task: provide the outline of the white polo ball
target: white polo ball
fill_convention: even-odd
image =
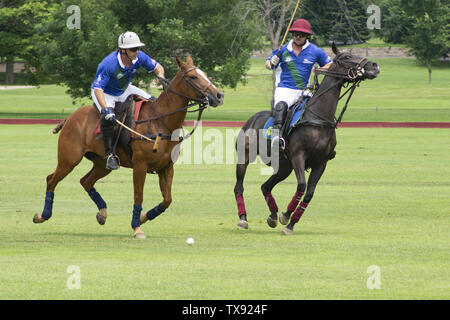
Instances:
[[[187,238],[186,242],[188,245],[192,245],[194,243],[194,239],[192,237],[188,237],[190,238]]]

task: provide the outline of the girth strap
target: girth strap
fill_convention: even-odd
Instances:
[[[300,120],[296,125],[295,123],[294,127],[309,126],[309,125],[314,126],[323,126],[327,127],[334,128],[334,122],[318,119],[314,119],[312,120]]]

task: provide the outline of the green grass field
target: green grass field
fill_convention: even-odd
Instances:
[[[450,274],[448,266],[450,255],[449,210],[450,206],[449,129],[338,129],[337,157],[330,162],[310,205],[291,236],[282,235],[280,226],[273,230],[265,224],[268,211],[259,186],[269,177],[260,175],[261,164],[251,165],[247,173],[245,197],[250,226],[249,230],[237,229],[237,210],[234,198],[234,165],[176,165],[173,189],[174,203],[161,217],[143,225],[147,240],[133,240],[130,225],[133,199],[131,170],[123,168],[97,183],[96,187],[108,204],[108,219],[105,226],[98,225],[95,218],[96,208],[79,184],[79,180],[91,167],[86,159],[56,188],[53,218],[41,225],[33,225],[32,216],[43,209],[46,177],[56,166],[56,137],[50,133],[52,126],[19,126],[1,125],[0,133],[0,298],[5,299],[234,299],[450,299]],[[273,193],[281,210],[285,209],[296,189],[296,179],[292,176],[275,188]],[[161,200],[156,176],[148,175],[143,210],[148,210]],[[381,273],[381,289],[368,290],[366,282],[371,275],[366,272],[370,266],[378,266]],[[80,270],[80,289],[68,290],[68,266],[78,266]],[[184,241],[189,237],[195,238],[195,244],[189,247]]]
[[[450,121],[450,63],[436,63],[433,67],[433,84],[428,84],[428,76],[426,68],[417,64],[414,59],[373,59],[380,64],[381,73],[375,80],[363,82],[355,92],[343,121]],[[73,104],[71,98],[65,94],[65,88],[53,85],[43,85],[37,89],[9,90],[0,90],[0,118],[64,118],[82,105],[91,104],[90,99],[84,99]],[[272,97],[272,84],[271,71],[264,69],[264,58],[252,58],[246,86],[240,85],[235,89],[225,88],[225,104],[219,108],[206,110],[203,115],[203,120],[224,120],[245,121],[258,111],[269,109],[270,101]],[[190,114],[187,119],[196,119],[196,114]],[[155,89],[151,93],[157,95],[159,91]],[[340,107],[344,106],[342,101]]]

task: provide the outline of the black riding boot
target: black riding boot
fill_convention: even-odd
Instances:
[[[273,129],[277,129],[278,131],[278,135],[272,135],[272,144],[277,143],[278,143],[283,150],[285,147],[285,142],[282,136],[281,130],[284,123],[288,108],[287,102],[281,101],[275,105],[274,110],[274,114]]]
[[[109,121],[105,120],[102,115],[101,120],[101,131],[103,135],[103,139],[105,148],[105,157],[107,160],[106,168],[110,170],[114,170],[118,169],[120,165],[119,158],[115,154],[113,148],[114,128],[114,124]]]

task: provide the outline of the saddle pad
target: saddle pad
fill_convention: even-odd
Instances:
[[[135,121],[137,120],[143,103],[149,101],[147,100],[140,100],[135,103],[135,110],[134,117]],[[100,119],[97,124],[97,125],[94,130],[94,134],[96,135],[100,134],[101,131],[100,126]]]
[[[292,118],[291,119],[288,130],[288,135],[290,132],[292,127],[300,120],[302,115],[303,115],[304,109],[303,107],[307,100],[308,99],[304,99],[301,104],[295,107]],[[270,117],[267,121],[264,127],[263,132],[263,136],[267,139],[271,139],[271,131],[273,127],[273,117]]]

